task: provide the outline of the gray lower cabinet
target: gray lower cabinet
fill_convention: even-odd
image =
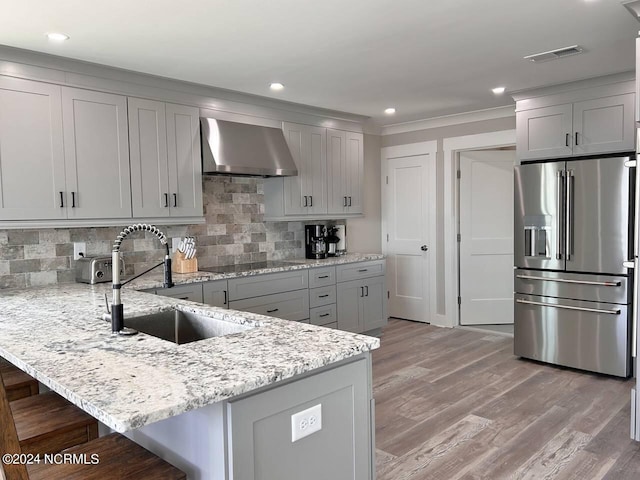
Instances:
[[[246,311],[288,320],[303,321],[309,319],[309,298],[307,289],[293,291],[261,296],[234,301],[229,302],[229,308],[237,310]]]
[[[373,478],[372,397],[366,358],[354,362],[234,401],[227,403],[229,479],[238,480],[276,479],[281,480],[368,480]],[[292,442],[292,431],[296,421],[291,417],[312,407],[319,407],[321,428],[317,431]]]
[[[229,308],[228,293],[228,284],[227,280],[217,280],[203,283],[203,303],[213,306],[224,308]]]
[[[337,312],[336,303],[331,304],[313,308],[310,309],[310,323],[315,325],[324,326],[329,326],[336,325],[330,328],[337,328]]]
[[[229,300],[234,301],[243,299],[308,288],[309,280],[308,269],[301,269],[297,270],[259,275],[254,275],[231,279],[228,281],[229,291]]]
[[[191,283],[193,284],[180,285],[170,288],[156,289],[155,293],[159,295],[178,299],[191,301],[201,303],[203,303],[203,283]]]
[[[385,276],[376,276],[368,278],[339,283],[337,290],[337,307],[338,329],[359,333],[383,327],[387,323],[385,303]]]

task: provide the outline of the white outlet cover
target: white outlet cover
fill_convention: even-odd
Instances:
[[[86,243],[84,242],[74,242],[74,247],[73,260],[77,260],[87,255],[86,250]],[[82,256],[80,255],[82,252]]]
[[[295,442],[322,429],[322,411],[321,404],[319,404],[292,415],[291,417],[292,437],[292,442]]]

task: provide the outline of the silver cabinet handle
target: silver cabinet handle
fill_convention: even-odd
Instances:
[[[565,241],[566,239],[565,256],[567,261],[571,260],[571,255],[573,251],[573,194],[574,172],[571,170],[566,173],[566,203],[565,201],[566,214]]]
[[[309,207],[312,207],[313,206],[313,202],[312,198],[314,197],[310,196],[309,197]]]
[[[566,147],[569,147],[570,146],[569,141],[570,143],[570,134],[568,133],[566,133],[565,144]]]
[[[63,208],[64,206],[64,198],[63,191],[58,192],[60,193],[60,208]]]
[[[516,275],[516,278],[522,279],[546,281],[562,283],[577,284],[613,287],[620,287],[622,282],[605,282],[591,281],[575,280],[555,278],[551,278],[539,277],[527,275]]]
[[[556,259],[561,261],[562,257],[562,216],[564,209],[560,207],[563,203],[563,183],[564,171],[556,171],[557,181],[557,203],[556,228]]]
[[[621,309],[614,309],[610,310],[578,307],[565,305],[551,304],[542,302],[528,301],[529,300],[516,299],[517,303],[548,307],[571,310],[588,312],[605,314],[618,315],[621,313]]]
[[[169,207],[169,195],[168,193],[164,193],[165,201],[164,207],[167,208]]]
[[[349,207],[353,206],[352,205],[352,197],[350,196],[347,198],[349,199],[348,204]]]
[[[347,205],[347,198],[345,195],[343,198],[343,207],[346,207]]]
[[[72,208],[75,208],[76,206],[76,192],[72,191]]]
[[[369,295],[369,291],[368,286],[365,286],[366,291],[365,296],[368,297]]]
[[[421,251],[428,251],[428,247],[427,245],[423,245],[420,247]]]
[[[360,287],[359,287],[361,291],[360,293],[360,297],[364,297],[364,287],[362,286]]]
[[[173,207],[177,207],[177,193],[173,193],[173,197],[174,201],[173,203]]]
[[[304,202],[303,207],[307,207],[308,206],[308,202],[307,198],[309,197],[305,196],[302,198],[304,198]]]

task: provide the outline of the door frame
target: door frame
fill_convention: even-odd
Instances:
[[[436,297],[436,264],[435,259],[439,253],[437,247],[436,238],[436,208],[437,194],[436,189],[437,185],[436,172],[437,150],[437,141],[422,142],[381,148],[381,236],[382,254],[388,255],[387,245],[388,223],[387,214],[388,198],[386,186],[389,159],[423,155],[429,155],[427,165],[429,181],[428,192],[429,237],[428,242],[431,258],[429,264],[429,323],[439,325],[441,321],[437,318],[435,301]]]
[[[464,151],[515,146],[516,142],[516,130],[512,129],[443,139],[444,163],[444,248],[445,266],[444,271],[445,293],[445,316],[440,315],[444,321],[443,326],[454,327],[460,325],[460,318],[457,298],[459,294],[458,269],[458,244],[457,240],[459,216],[457,172],[460,152]],[[519,164],[518,158],[515,165]]]

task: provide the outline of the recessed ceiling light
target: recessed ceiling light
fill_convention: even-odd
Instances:
[[[505,92],[505,87],[497,87],[492,89],[492,92],[497,95],[502,94]]]
[[[272,90],[276,90],[276,91],[284,89],[284,85],[282,83],[276,82],[274,82],[270,84],[270,89]]]
[[[62,33],[55,32],[54,32],[46,34],[47,38],[51,41],[58,42],[63,42],[71,38],[67,35]]]
[[[392,107],[388,108],[387,107],[384,111],[385,114],[391,115],[396,113],[396,109]]]

